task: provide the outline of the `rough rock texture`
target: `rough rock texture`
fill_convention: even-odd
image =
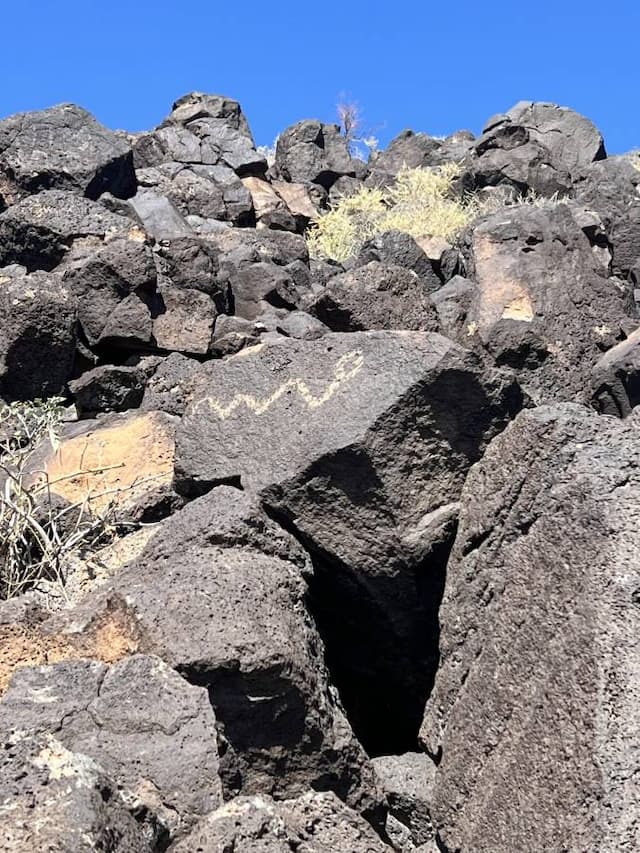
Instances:
[[[633,556],[638,547],[638,422],[602,418],[577,405],[566,404],[524,412],[489,448],[483,460],[471,472],[463,492],[459,530],[449,568],[440,619],[442,660],[421,732],[423,743],[438,760],[432,812],[444,849],[499,853],[523,849],[558,851],[629,851],[637,849],[640,836],[636,771],[640,741],[637,716],[638,622],[637,592],[640,578]]]
[[[96,762],[85,755],[71,752],[50,735],[7,739],[3,732],[3,748],[0,754],[0,850],[4,853],[32,853],[37,850],[55,853],[91,853],[97,849],[114,853],[141,853],[152,850],[143,830],[127,809],[114,780],[110,779]]]
[[[68,191],[56,190],[46,190],[34,196],[29,196],[9,208],[0,215],[0,266],[17,263],[26,267],[29,272],[38,269],[51,270],[60,262],[67,251],[76,240],[91,241],[95,244],[134,231],[133,222],[108,210],[105,206]]]
[[[124,199],[134,194],[136,185],[131,148],[125,141],[98,123],[90,113],[72,104],[65,104],[42,111],[18,114],[0,121],[0,209],[15,203],[22,197],[50,189],[72,190],[95,200],[106,191]]]
[[[442,284],[431,259],[426,253],[410,235],[397,230],[391,230],[375,237],[365,243],[356,261],[358,265],[367,264],[372,261],[380,261],[410,270],[417,274],[424,283],[425,287],[431,292],[440,288]]]
[[[65,637],[81,636],[113,599],[125,602],[129,617],[136,626],[135,651],[152,651],[193,683],[206,686],[220,726],[221,773],[226,794],[267,792],[279,798],[297,796],[310,787],[334,791],[356,810],[379,822],[382,801],[373,770],[352,732],[334,690],[329,686],[321,641],[305,607],[306,585],[303,575],[309,573],[308,559],[298,544],[280,530],[245,496],[223,488],[193,503],[169,519],[133,564],[114,578],[93,601],[79,607],[68,620],[62,615],[56,623]]]
[[[627,853],[640,847],[638,791],[636,575],[640,377],[640,159],[636,153],[607,158],[601,135],[591,122],[564,106],[525,102],[489,121],[480,139],[463,130],[444,139],[407,129],[366,162],[351,155],[357,141],[321,121],[304,120],[281,133],[275,152],[256,147],[240,104],[226,96],[194,92],[176,101],[165,121],[147,133],[107,132],[85,111],[68,105],[0,121],[0,591],[29,559],[22,593],[0,605],[0,848],[14,851],[314,851],[456,853]],[[364,189],[388,186],[403,168],[437,168],[458,164],[450,195],[488,212],[450,236],[371,233],[362,221],[362,250],[344,262],[309,257],[306,229],[340,200]],[[55,409],[63,421],[32,442],[22,434]],[[35,398],[55,396],[63,405],[42,409]]]
[[[76,338],[76,303],[72,295],[57,276],[40,272],[26,275],[23,267],[6,267],[0,270],[0,397],[7,401],[50,397],[64,393],[65,383],[72,376]]]
[[[353,720],[364,722],[372,703],[387,726],[393,745],[411,748],[392,716],[419,715],[434,664],[426,637],[438,627],[435,615],[441,582],[442,554],[455,524],[458,497],[467,469],[481,454],[484,445],[522,403],[520,392],[509,377],[484,371],[470,353],[439,336],[404,332],[328,334],[318,341],[283,341],[259,346],[202,369],[197,390],[178,431],[176,450],[176,485],[183,493],[198,494],[219,483],[238,482],[299,535],[324,563],[317,595],[321,622],[332,635],[329,652],[339,670],[349,659],[373,692],[366,697],[356,688],[357,678],[345,676],[341,689]],[[339,621],[333,617],[331,601],[341,601]],[[374,749],[375,732],[359,732]],[[377,671],[377,687],[370,676]]]
[[[174,442],[176,419],[161,412],[147,412],[143,414],[133,413],[113,414],[98,420],[83,421],[66,429],[57,448],[48,452],[42,462],[42,469],[49,480],[51,491],[72,503],[87,502],[99,512],[114,504],[127,520],[151,521],[163,516],[163,506],[173,504],[171,484],[174,460]]]
[[[69,389],[73,395],[77,412],[80,417],[90,417],[110,411],[119,412],[138,407],[142,400],[144,392],[144,373],[137,367],[128,367],[102,366],[86,372],[78,379],[69,383]]]
[[[487,123],[482,134],[474,144],[474,153],[477,159],[472,163],[472,172],[476,187],[506,183],[521,191],[533,190],[543,195],[565,194],[571,189],[572,181],[591,163],[606,157],[602,136],[591,121],[571,110],[554,104],[521,101],[505,114],[496,116]]]
[[[594,251],[581,223],[582,209],[553,204],[543,207],[524,205],[490,215],[479,222],[470,236],[468,251],[469,276],[475,281],[475,290],[466,318],[466,340],[475,335],[481,345],[498,363],[515,369],[523,386],[536,402],[584,399],[592,366],[604,351],[624,338],[626,329],[637,324],[629,317],[634,310],[629,286],[616,278],[608,278],[598,250]]]
[[[329,850],[339,853],[383,853],[389,849],[362,818],[342,804],[333,794],[309,792],[295,799],[277,802],[266,796],[239,797],[226,804],[207,818],[184,840],[175,846],[175,853],[191,853],[196,850],[202,853],[217,853],[228,850],[241,850],[245,853],[288,853],[292,850],[303,850],[307,853],[322,853]]]
[[[386,829],[395,849],[403,853],[434,842],[434,834],[430,813],[430,806],[434,793],[433,789],[435,777],[436,767],[432,759],[424,753],[406,753],[402,755],[380,756],[372,761],[387,797],[389,812],[387,818]]]
[[[110,667],[98,662],[72,661],[45,667],[25,668],[16,673],[0,705],[0,730],[32,735],[51,731],[67,749],[92,757],[121,788],[121,797],[134,814],[144,809],[157,825],[149,828],[156,837],[181,835],[200,817],[222,803],[222,790],[219,778],[215,718],[205,689],[190,685],[159,659],[140,655],[124,659]]]
[[[597,212],[601,219],[612,248],[612,266],[615,273],[626,277],[630,270],[635,266],[640,253],[640,171],[630,158],[614,157],[594,163],[582,172],[580,181],[575,184],[574,196],[581,204]]]
[[[596,409],[605,414],[626,417],[640,401],[640,329],[636,329],[624,341],[608,350],[594,365],[592,376],[593,403]]]
[[[310,312],[334,331],[341,332],[382,329],[437,331],[438,327],[436,311],[429,297],[428,285],[415,271],[396,265],[375,260],[353,270],[332,277],[310,307]]]
[[[358,163],[351,157],[346,140],[340,133],[337,125],[327,125],[315,120],[307,120],[294,125],[283,132],[279,137],[277,142],[275,167],[279,175],[287,181],[305,183],[316,183],[328,189],[342,176],[355,176],[359,169]]]
[[[405,130],[392,140],[387,149],[374,155],[370,164],[370,173],[367,179],[367,184],[377,186],[389,184],[404,167],[413,168],[435,167],[447,162],[457,163],[464,160],[472,148],[474,137],[469,131],[461,131],[443,139],[432,137],[424,133],[417,133],[411,130]]]

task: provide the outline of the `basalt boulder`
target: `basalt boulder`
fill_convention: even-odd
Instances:
[[[633,851],[640,837],[640,790],[635,773],[640,753],[640,732],[636,710],[640,625],[637,601],[640,576],[633,555],[639,546],[637,506],[640,495],[638,425],[635,415],[624,421],[602,417],[577,404],[556,404],[524,412],[491,444],[482,461],[472,469],[463,490],[459,529],[449,566],[441,611],[441,663],[425,714],[420,738],[438,763],[431,811],[443,849],[495,853],[526,849],[556,852],[574,850]]]
[[[110,211],[103,205],[69,191],[57,190],[45,190],[37,195],[26,197],[0,214],[0,266],[17,263],[26,267],[30,272],[36,269],[51,270],[59,263],[76,241],[97,246],[117,237],[136,236],[140,233],[133,221]]]
[[[82,638],[114,599],[125,603],[129,623],[135,625],[135,636],[127,641],[128,653],[154,653],[193,684],[206,687],[216,715],[221,762],[220,771],[226,798],[238,794],[270,793],[279,799],[299,795],[309,788],[335,791],[339,797],[372,820],[383,821],[382,800],[371,765],[353,734],[333,688],[329,686],[321,639],[306,609],[308,558],[299,544],[267,517],[255,501],[235,489],[221,488],[193,502],[166,520],[136,561],[113,578],[101,592],[54,622],[63,636]]]
[[[573,194],[579,203],[596,212],[600,216],[605,231],[612,248],[612,268],[615,273],[626,278],[630,270],[634,268],[640,253],[640,172],[632,158],[613,157],[592,164],[584,169],[574,188]]]
[[[489,121],[474,145],[470,169],[473,182],[477,188],[506,183],[522,193],[532,190],[541,195],[568,194],[573,182],[583,169],[595,161],[606,157],[603,139],[599,131],[591,121],[572,110],[549,103],[521,101],[505,114],[496,116]]]
[[[76,300],[58,276],[52,273],[36,272],[28,276],[22,267],[7,267],[0,270],[0,397],[7,401],[44,398],[64,394],[66,382],[73,376],[77,316]]]
[[[174,103],[171,113],[159,128],[149,133],[139,135],[134,139],[133,146],[136,168],[155,166],[165,162],[177,162],[187,164],[224,165],[233,170],[240,176],[263,174],[267,168],[266,160],[256,149],[246,120],[237,101],[220,96],[195,92],[186,95]]]
[[[317,559],[318,574],[311,591],[323,629],[329,632],[329,657],[344,677],[339,685],[359,736],[373,749],[378,737],[383,730],[394,748],[411,748],[411,726],[417,727],[435,662],[427,637],[437,629],[437,606],[446,550],[455,526],[458,497],[469,466],[479,458],[487,441],[501,429],[524,401],[516,384],[501,372],[486,372],[472,354],[437,334],[413,332],[328,333],[317,341],[278,340],[202,366],[190,404],[178,430],[176,450],[176,487],[187,495],[197,495],[220,483],[238,483],[307,544]],[[368,720],[378,716],[387,722],[371,732]],[[396,713],[414,720],[401,726]]]
[[[66,749],[95,760],[118,785],[121,799],[146,827],[149,837],[158,840],[184,835],[199,818],[212,811],[222,803],[222,789],[219,776],[215,718],[205,689],[190,685],[158,658],[139,655],[121,659],[110,667],[96,661],[65,661],[49,666],[23,668],[16,673],[0,704],[0,730],[9,738],[53,734]]]
[[[600,246],[591,244],[592,216],[582,221],[584,210],[570,205],[552,203],[543,207],[522,205],[492,214],[481,220],[472,231],[466,251],[469,277],[476,282],[461,340],[474,341],[500,364],[515,369],[523,386],[537,403],[559,400],[586,400],[589,394],[591,369],[602,353],[623,339],[636,324],[632,317],[635,312],[630,284],[608,276],[608,268],[603,263]]]
[[[382,329],[437,331],[437,315],[429,294],[429,285],[420,275],[410,269],[394,264],[374,260],[347,272],[332,277],[310,306],[310,312],[334,331],[343,332]]]
[[[96,200],[103,192],[109,192],[118,197],[127,198],[135,193],[136,183],[131,149],[127,142],[97,122],[91,114],[78,106],[65,104],[45,110],[14,115],[0,122],[0,209],[15,203],[25,196],[51,189],[69,190]]]
[[[190,835],[175,847],[175,853],[191,853],[195,850],[205,853],[217,853],[224,850],[241,850],[245,853],[288,853],[292,850],[303,850],[307,853],[324,853],[329,850],[339,853],[384,853],[390,849],[361,817],[338,800],[335,795],[310,791],[297,798],[278,802],[266,796],[238,797],[211,814],[196,827]]]
[[[278,176],[287,181],[302,183],[316,183],[328,190],[342,176],[355,177],[362,169],[362,165],[351,157],[346,138],[341,135],[337,125],[327,125],[315,120],[306,120],[291,126],[278,137],[275,166]]]
[[[99,849],[122,853],[152,853],[154,848],[143,829],[124,803],[117,785],[94,760],[83,754],[71,752],[50,734],[32,737],[18,736],[10,741],[3,732],[3,748],[0,753],[0,849],[5,853],[31,853],[37,850],[55,851],[59,853],[89,853]]]

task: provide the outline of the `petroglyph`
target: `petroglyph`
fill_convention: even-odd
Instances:
[[[346,353],[337,361],[334,370],[333,377],[322,394],[318,396],[314,394],[304,380],[296,377],[291,378],[282,384],[269,396],[261,399],[248,394],[238,394],[226,405],[211,397],[205,398],[197,403],[194,408],[196,413],[204,407],[218,415],[220,419],[226,419],[239,407],[243,405],[255,414],[260,415],[265,412],[284,395],[295,390],[309,409],[316,409],[320,407],[333,397],[342,385],[356,376],[360,371],[364,363],[363,353],[357,349]]]

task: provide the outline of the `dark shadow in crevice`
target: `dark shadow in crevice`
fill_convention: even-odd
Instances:
[[[370,756],[394,754],[420,750],[418,735],[427,699],[432,689],[439,661],[439,609],[444,589],[447,563],[455,536],[455,524],[417,567],[401,566],[402,582],[396,576],[364,577],[320,550],[297,531],[289,520],[270,510],[271,517],[296,537],[311,555],[314,573],[309,582],[308,604],[325,646],[325,658],[331,681],[337,689],[354,733]]]

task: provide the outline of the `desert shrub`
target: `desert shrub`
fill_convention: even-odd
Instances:
[[[47,437],[55,449],[58,445],[58,432],[63,416],[62,400],[56,398],[45,401],[18,402],[0,407],[0,599],[12,598],[36,586],[42,581],[53,582],[63,593],[67,568],[70,560],[102,544],[117,531],[112,523],[110,507],[98,513],[89,510],[89,499],[71,505],[57,498],[46,475],[35,470],[34,455]]]
[[[362,187],[355,195],[342,198],[333,209],[319,218],[306,233],[310,256],[317,258],[329,258],[341,262],[357,254],[365,242],[372,237],[389,230],[400,230],[414,237],[440,237],[454,243],[461,231],[478,217],[507,207],[524,204],[538,206],[556,205],[567,201],[556,194],[552,198],[541,196],[531,189],[524,195],[496,195],[482,198],[470,193],[460,196],[454,195],[454,183],[461,170],[459,164],[449,163],[435,169],[405,168],[399,172],[394,183],[383,189]]]
[[[365,241],[379,233],[394,229],[402,230],[414,237],[433,236],[451,240],[482,211],[482,206],[473,196],[455,197],[453,193],[454,182],[461,169],[457,164],[446,164],[436,169],[404,168],[399,172],[394,183],[383,189],[364,187],[355,194],[341,199],[336,206],[313,224],[307,235],[310,253],[315,257],[328,257],[340,262],[357,253]]]

